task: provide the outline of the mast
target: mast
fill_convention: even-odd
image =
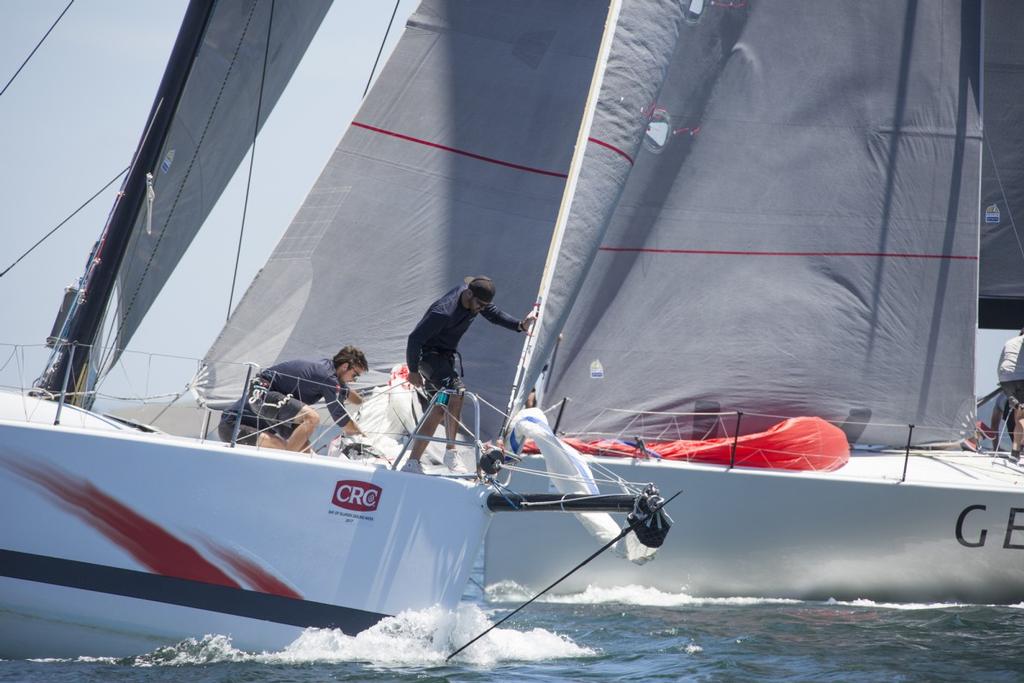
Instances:
[[[543,272],[534,309],[537,313],[533,332],[525,338],[508,402],[504,422],[499,433],[504,434],[513,411],[523,405],[530,389],[522,384],[534,354],[537,339],[543,323],[546,299],[552,283],[554,270],[558,260],[560,248],[568,222],[588,140],[594,120],[597,104],[621,9],[621,0],[610,0],[607,18],[573,154]]]
[[[61,392],[70,359],[70,375],[75,394],[67,400],[80,405],[91,405],[92,399],[83,393],[87,388],[92,345],[96,342],[132,233],[136,218],[146,197],[146,175],[154,172],[193,64],[201,46],[216,0],[191,0],[186,12],[145,128],[127,176],[118,195],[105,228],[91,255],[81,280],[78,294],[69,312],[44,373],[38,381],[39,387],[52,393]],[[85,350],[72,352],[74,346],[84,346]]]

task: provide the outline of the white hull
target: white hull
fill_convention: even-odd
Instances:
[[[903,455],[856,455],[846,467],[835,473],[797,473],[615,458],[595,459],[631,482],[654,482],[665,496],[683,491],[668,509],[676,524],[654,561],[639,567],[606,553],[558,586],[556,592],[573,593],[594,586],[640,585],[698,596],[754,596],[808,599],[870,599],[892,601],[956,601],[976,603],[1014,603],[1024,601],[1024,471],[999,460],[973,455],[911,456],[906,482],[902,483]],[[554,516],[540,524],[530,524],[530,515],[499,515],[490,528],[486,548],[486,584],[509,580],[534,591],[547,585],[598,547],[571,516]],[[540,478],[516,474],[509,488],[517,491],[544,490]],[[528,467],[543,468],[538,458],[529,458]]]
[[[406,474],[332,458],[302,456],[129,432],[0,420],[0,630],[0,658],[134,654],[208,633],[231,635],[236,647],[248,650],[278,649],[288,644],[307,626],[331,626],[354,634],[390,614],[437,605],[454,608],[462,593],[490,518],[483,504],[486,490],[458,480]],[[44,420],[52,404],[33,407]]]

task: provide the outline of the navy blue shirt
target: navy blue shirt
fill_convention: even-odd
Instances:
[[[477,315],[460,304],[460,296],[469,286],[460,285],[445,294],[432,304],[409,336],[406,353],[406,360],[410,372],[418,372],[420,354],[423,349],[454,352],[461,338],[475,319]],[[502,311],[492,304],[487,304],[479,313],[490,322],[518,332],[520,321]]]
[[[349,421],[349,417],[342,404],[349,395],[349,387],[340,385],[332,360],[326,358],[318,360],[294,360],[282,362],[262,371],[259,376],[269,382],[269,390],[288,395],[307,405],[315,404],[321,399],[325,401],[329,412],[338,425],[342,426]],[[224,416],[237,415],[242,409],[242,423],[255,426],[256,416],[243,397],[224,412]]]

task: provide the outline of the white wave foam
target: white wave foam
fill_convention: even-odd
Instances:
[[[689,595],[684,592],[670,593],[649,587],[634,585],[604,588],[590,585],[582,593],[542,596],[539,601],[552,603],[573,604],[604,604],[613,603],[631,605],[666,607],[685,606],[720,605],[741,606],[779,604],[800,604],[801,600],[778,598],[733,597],[697,597]],[[525,601],[532,597],[533,593],[512,581],[503,581],[486,587],[486,596],[490,601],[514,602]]]
[[[200,665],[218,662],[256,662],[268,664],[292,664],[312,662],[357,662],[379,667],[424,666],[444,666],[448,655],[489,627],[492,623],[477,606],[466,603],[453,612],[435,608],[406,612],[383,620],[375,626],[355,636],[346,636],[340,630],[308,628],[291,644],[279,652],[247,653],[233,647],[229,636],[209,635],[201,639],[189,639],[173,647],[163,648],[131,660],[131,664],[138,667]],[[531,630],[496,629],[461,653],[455,660],[480,666],[490,666],[500,662],[544,660],[594,656],[594,651],[576,644],[565,636],[539,628]]]
[[[960,603],[900,603],[878,602],[868,599],[860,599],[848,601],[840,601],[831,599],[825,602],[830,605],[860,607],[866,607],[882,609],[905,610],[922,610],[966,607],[971,605]]]
[[[878,602],[868,599],[860,599],[841,601],[831,598],[825,601],[792,599],[788,598],[730,597],[704,597],[692,596],[684,592],[672,593],[645,586],[633,585],[606,588],[590,585],[582,593],[541,596],[537,602],[568,604],[617,604],[662,607],[711,606],[746,606],[792,604],[845,606],[900,610],[919,610],[986,606],[1024,609],[1024,602],[1014,605],[976,605],[964,603],[941,602],[931,603],[908,603]],[[512,581],[502,581],[486,587],[485,596],[489,602],[524,602],[534,596],[533,592]]]

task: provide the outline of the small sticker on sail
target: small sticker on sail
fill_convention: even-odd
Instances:
[[[170,149],[167,154],[161,163],[160,168],[162,173],[166,174],[170,170],[175,154],[175,149]]]
[[[1001,215],[999,208],[995,203],[985,208],[985,222],[991,224],[996,224],[1000,222]]]
[[[595,359],[590,365],[590,377],[593,379],[600,379],[604,378],[604,370],[602,365],[600,361]]]

